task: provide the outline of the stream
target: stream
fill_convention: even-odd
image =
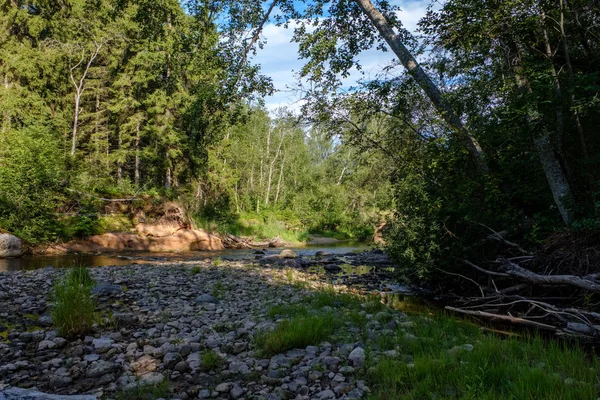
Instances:
[[[57,268],[64,267],[68,268],[77,266],[83,267],[117,266],[141,263],[191,261],[218,258],[226,260],[238,260],[255,258],[256,249],[228,249],[219,251],[200,251],[178,252],[108,252],[100,254],[70,254],[25,256],[18,258],[0,258],[0,272],[23,270],[33,270],[51,266]],[[331,244],[308,245],[299,247],[290,247],[299,257],[314,256],[317,251],[324,251],[333,255],[370,250],[371,247],[363,243],[351,242],[340,242]],[[266,255],[272,255],[279,254],[283,248],[270,248],[265,250]]]

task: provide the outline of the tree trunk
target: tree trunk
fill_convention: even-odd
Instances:
[[[373,5],[370,0],[354,0],[368,17],[410,74],[424,91],[442,117],[458,136],[468,150],[475,161],[481,173],[488,174],[489,170],[484,152],[476,138],[472,136],[464,126],[460,118],[449,103],[443,99],[442,95],[439,89],[427,74],[420,66],[417,61],[395,33],[383,14],[377,9]]]
[[[72,135],[71,157],[75,154],[77,137],[78,121],[80,105],[81,92],[77,87],[75,94],[74,118],[73,122]]]
[[[544,126],[542,129],[543,133],[541,137],[534,138],[534,144],[538,153],[541,165],[552,193],[555,204],[565,224],[570,227],[572,221],[572,214],[567,203],[573,199],[568,181],[561,165],[555,155],[550,135]],[[531,93],[532,89],[528,78],[524,73],[524,69],[520,62],[512,60],[511,62],[517,85],[520,89]],[[537,130],[535,127],[535,119],[527,119],[533,133]],[[537,104],[535,108],[531,114],[537,114]],[[543,121],[536,121],[542,125]]]
[[[139,121],[136,127],[135,152],[135,162],[134,177],[134,181],[136,185],[139,185],[140,181],[140,126]]]
[[[571,191],[569,185],[559,162],[555,156],[553,148],[548,134],[534,140],[535,145],[538,152],[539,158],[549,185],[553,195],[554,201],[558,209],[565,224],[570,227],[572,221],[572,215],[568,203],[572,198]]]
[[[282,163],[281,163],[279,176],[277,185],[275,198],[274,200],[274,204],[277,204],[279,197],[282,180],[283,173],[285,161],[285,151],[282,159]]]

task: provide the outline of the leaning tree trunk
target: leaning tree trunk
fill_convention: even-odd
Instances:
[[[354,0],[368,17],[399,59],[410,75],[414,78],[417,83],[424,91],[442,117],[446,122],[457,134],[475,160],[481,173],[487,174],[489,170],[484,152],[477,140],[464,126],[461,121],[459,116],[452,107],[442,96],[441,91],[422,68],[394,31],[383,14],[372,4],[370,0]]]
[[[572,215],[568,203],[572,198],[571,190],[566,177],[560,164],[554,153],[554,150],[548,134],[534,140],[535,146],[538,152],[539,158],[554,199],[556,205],[565,224],[570,227],[572,221]]]

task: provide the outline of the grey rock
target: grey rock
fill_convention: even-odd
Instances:
[[[165,379],[164,375],[158,372],[150,372],[143,375],[139,378],[139,382],[142,384],[147,385],[153,385],[161,383]]]
[[[97,352],[101,354],[107,352],[113,346],[111,345],[115,342],[111,339],[109,338],[101,338],[97,339],[93,339],[92,344],[92,345]]]
[[[215,390],[220,393],[226,393],[230,391],[232,389],[233,385],[232,383],[228,382],[223,382],[216,387]]]
[[[244,394],[244,389],[237,385],[236,385],[231,389],[230,394],[230,396],[234,399],[236,399],[240,397]]]
[[[459,352],[466,351],[472,351],[474,348],[475,347],[471,344],[464,344],[462,345],[458,345],[447,351],[450,354],[455,354]]]
[[[366,357],[364,349],[360,347],[356,347],[350,354],[348,357],[349,362],[355,367],[359,367],[363,365]]]
[[[280,252],[279,257],[282,258],[291,258],[289,259],[297,258],[297,254],[293,251],[288,249],[284,249],[284,250]]]
[[[190,370],[190,368],[189,364],[185,361],[180,361],[175,365],[173,369],[178,372],[183,373],[184,373]]]
[[[334,392],[331,390],[328,389],[317,393],[316,398],[322,400],[329,399],[333,399],[336,397]]]
[[[203,389],[199,391],[198,397],[202,399],[210,398],[211,396],[211,391],[207,389]]]
[[[0,258],[11,257],[20,257],[22,253],[21,250],[21,239],[13,235],[5,233],[0,233]]]
[[[91,364],[86,373],[86,376],[90,378],[98,378],[102,376],[113,372],[119,368],[119,366],[111,362],[101,360],[95,362]]]
[[[41,350],[52,349],[56,347],[56,343],[50,340],[42,340],[38,345],[38,350]]]
[[[1,390],[0,391],[0,400],[97,400],[97,396],[87,395],[61,395],[49,394],[33,390],[13,387]]]
[[[98,282],[92,289],[92,294],[101,295],[108,295],[119,294],[123,291],[121,287],[122,286],[115,285],[108,282]]]
[[[213,296],[209,294],[203,294],[197,297],[196,296],[195,302],[199,304],[204,303],[211,303],[215,304],[219,302],[219,300]]]

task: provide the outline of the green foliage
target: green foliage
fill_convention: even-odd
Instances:
[[[206,371],[214,370],[219,367],[223,363],[223,359],[213,350],[207,350],[201,353],[201,368]]]
[[[91,293],[94,282],[87,268],[79,267],[71,269],[60,281],[54,284],[52,295],[53,300],[52,319],[54,325],[61,335],[68,338],[72,338],[80,336],[88,332],[94,323],[96,302]]]
[[[523,338],[508,338],[482,334],[478,327],[467,322],[450,317],[436,317],[435,319],[415,318],[415,325],[408,331],[417,338],[409,336],[401,330],[388,339],[388,347],[401,349],[402,354],[411,356],[410,366],[404,361],[394,358],[384,358],[370,367],[368,379],[372,382],[372,399],[402,398],[415,399],[433,396],[471,399],[524,399],[528,398],[571,399],[594,398],[597,394],[597,370],[600,366],[596,359],[590,359],[578,346],[567,346],[561,342],[547,341],[539,337]],[[474,347],[473,351],[460,350],[457,346],[471,343]]]
[[[55,207],[60,198],[58,192],[64,172],[61,151],[52,133],[46,128],[40,125],[35,125],[22,130],[9,130],[0,134],[0,227],[12,232],[32,243],[37,243],[57,239],[61,234],[61,227],[56,218]]]
[[[162,382],[155,384],[136,385],[135,387],[118,391],[115,395],[116,400],[155,400],[167,397],[170,391],[170,386],[168,380],[163,380]]]
[[[261,333],[255,337],[255,344],[265,356],[270,356],[296,348],[304,348],[309,345],[317,345],[331,335],[339,324],[337,318],[331,313],[326,314],[305,316],[295,316],[288,320],[281,321],[273,331]]]

